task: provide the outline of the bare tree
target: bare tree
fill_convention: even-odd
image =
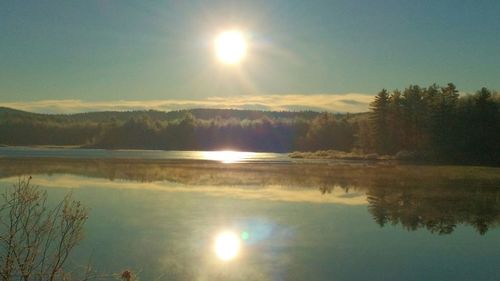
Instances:
[[[71,275],[62,269],[68,259],[70,253],[83,237],[83,227],[88,217],[88,209],[82,206],[80,202],[73,200],[70,193],[54,207],[50,209],[47,203],[47,193],[30,184],[31,177],[21,177],[12,187],[5,190],[0,199],[0,249],[0,276],[3,281],[17,280],[28,281],[35,280],[42,281],[69,280]]]

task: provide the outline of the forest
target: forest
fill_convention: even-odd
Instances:
[[[427,87],[411,85],[403,90],[388,91],[383,89],[374,98],[369,112],[352,114],[305,111],[301,112],[278,112],[228,109],[195,109],[166,112],[154,111],[110,112],[97,112],[74,114],[38,114],[0,107],[0,144],[12,146],[23,145],[70,145],[88,148],[126,149],[193,150],[213,150],[224,149],[277,152],[334,150],[368,154],[391,155],[404,154],[413,160],[446,163],[500,165],[500,95],[483,87],[474,94],[460,94],[454,84],[450,83],[444,87],[434,84]]]

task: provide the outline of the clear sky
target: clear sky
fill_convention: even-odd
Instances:
[[[484,86],[500,90],[500,0],[437,0],[295,1],[291,0],[273,1],[161,1],[89,0],[81,1],[1,0],[0,5],[0,103],[48,100],[112,101],[123,100],[204,100],[210,97],[226,97],[280,95],[339,95],[349,93],[374,94],[382,88],[403,88],[412,83],[421,85],[455,83],[461,91],[472,92]],[[223,65],[215,59],[213,44],[216,33],[229,28],[238,28],[245,32],[250,44],[247,57],[237,66]]]

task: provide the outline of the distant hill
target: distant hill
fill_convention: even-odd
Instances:
[[[142,111],[111,111],[70,114],[41,114],[0,107],[0,145],[66,145],[99,148],[118,149],[208,150],[223,149],[232,149],[256,151],[277,151],[284,152],[307,147],[314,149],[333,147],[344,150],[352,149],[355,127],[353,121],[362,115],[322,113],[311,111],[272,111],[221,109],[194,109],[165,112],[152,110]],[[337,139],[333,142],[318,139],[323,136],[335,134]]]
[[[47,114],[35,113],[4,107],[0,107],[0,118],[14,118],[27,119],[39,121],[62,122],[105,122],[114,119],[118,121],[126,121],[132,118],[141,118],[146,116],[152,120],[163,121],[172,121],[184,118],[187,114],[191,114],[195,118],[204,120],[215,119],[227,119],[234,118],[240,120],[255,120],[263,118],[278,119],[290,119],[301,118],[305,120],[312,120],[321,113],[313,111],[300,111],[296,112],[290,111],[270,111],[248,110],[226,109],[206,109],[202,108],[183,110],[172,111],[168,112],[152,110],[142,111],[108,111],[70,114]]]
[[[1,107],[0,105],[0,117],[6,116],[9,115],[21,115],[34,114],[36,113],[32,113],[20,110],[10,108],[6,107]]]

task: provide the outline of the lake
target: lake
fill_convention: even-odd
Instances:
[[[61,199],[68,192],[90,208],[90,216],[85,228],[85,239],[73,254],[71,266],[77,268],[90,260],[96,272],[107,273],[120,272],[127,268],[137,272],[141,280],[497,280],[500,273],[500,168],[452,166],[400,165],[388,163],[292,160],[285,155],[264,153],[121,151],[33,148],[0,148],[0,185],[3,190],[23,175],[33,175],[33,183],[48,190],[51,200]]]

